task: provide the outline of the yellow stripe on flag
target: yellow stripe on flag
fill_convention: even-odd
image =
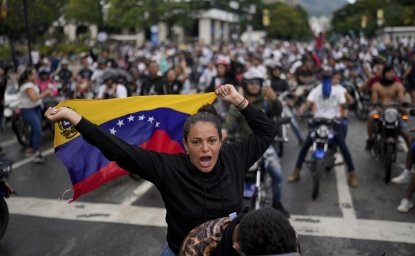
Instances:
[[[72,109],[92,122],[98,124],[98,125],[115,118],[140,111],[152,110],[158,108],[170,108],[183,113],[194,114],[202,105],[213,103],[217,96],[213,93],[205,93],[203,94],[169,95],[142,96],[138,96],[123,98],[118,98],[102,100],[94,99],[79,99],[67,100],[59,103],[57,107],[65,106]],[[64,131],[55,123],[55,133],[54,146],[55,148],[79,136],[78,132],[72,137],[69,135],[68,130]]]

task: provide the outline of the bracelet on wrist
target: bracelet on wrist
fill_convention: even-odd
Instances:
[[[241,109],[245,104],[247,100],[245,97],[244,97],[242,101],[238,104],[235,106],[239,109]]]

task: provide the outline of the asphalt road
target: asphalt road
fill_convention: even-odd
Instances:
[[[43,143],[47,161],[43,164],[35,164],[25,158],[23,148],[17,144],[8,125],[0,135],[0,143],[7,152],[7,156],[15,161],[13,173],[7,182],[19,193],[6,200],[11,214],[8,230],[0,243],[0,255],[8,256],[67,255],[158,255],[165,242],[166,226],[164,219],[163,203],[156,189],[147,182],[137,181],[125,176],[104,185],[69,205],[66,201],[71,197],[69,177],[66,170],[53,153],[51,134],[45,133]],[[301,180],[294,184],[283,183],[283,202],[292,215],[290,220],[299,234],[303,255],[384,255],[415,256],[415,209],[406,214],[397,213],[396,208],[404,193],[406,185],[384,184],[382,164],[368,155],[364,150],[365,138],[365,123],[352,119],[347,140],[353,156],[359,179],[359,187],[352,189],[347,186],[344,166],[339,166],[322,180],[320,197],[316,200],[311,199],[311,181],[306,165],[302,171]],[[282,162],[285,180],[293,168],[300,147],[290,133],[290,140],[285,147],[285,152]],[[393,176],[399,175],[403,167],[404,152],[400,152],[398,163],[394,165]]]

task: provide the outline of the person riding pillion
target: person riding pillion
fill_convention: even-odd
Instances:
[[[249,70],[244,73],[244,80],[242,85],[244,97],[252,104],[263,110],[266,115],[271,119],[279,117],[282,111],[282,105],[273,89],[268,86],[263,88],[264,76],[261,72],[255,70]],[[274,147],[270,146],[267,150],[261,163],[265,169],[270,175],[272,179],[273,201],[273,207],[283,212],[287,218],[290,215],[281,202],[281,193],[282,171],[278,156]],[[241,114],[235,106],[231,106],[226,117],[224,129],[227,134],[235,133],[241,137],[245,137],[252,133],[252,130]]]

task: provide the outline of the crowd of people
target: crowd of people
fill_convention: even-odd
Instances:
[[[289,219],[289,211],[283,206],[281,185],[283,181],[278,145],[272,141],[276,134],[276,119],[281,116],[284,106],[288,106],[296,115],[292,116],[291,126],[302,147],[288,182],[297,182],[300,178],[300,171],[311,145],[310,133],[304,137],[295,119],[308,110],[313,116],[336,120],[335,131],[335,140],[347,167],[349,185],[354,188],[358,186],[358,172],[347,144],[348,110],[354,100],[347,89],[343,86],[346,81],[355,84],[360,93],[370,95],[372,103],[402,103],[407,100],[415,104],[415,41],[409,38],[392,40],[389,44],[373,39],[343,37],[327,43],[320,35],[317,43],[281,42],[247,46],[241,43],[210,46],[195,44],[182,49],[174,45],[162,46],[158,48],[136,48],[127,44],[103,49],[97,54],[92,50],[80,56],[79,63],[71,62],[64,58],[41,56],[34,68],[28,68],[20,75],[19,84],[22,115],[32,128],[30,144],[26,152],[29,157],[35,155],[35,163],[44,162],[39,150],[41,134],[39,126],[41,100],[45,97],[103,99],[143,95],[183,94],[207,92],[214,92],[219,96],[214,105],[215,115],[203,112],[189,118],[184,129],[184,142],[189,156],[157,156],[165,164],[155,165],[154,156],[144,150],[140,150],[112,137],[87,120],[66,108],[48,110],[46,116],[53,121],[64,119],[70,121],[90,143],[101,149],[106,156],[130,172],[137,174],[154,183],[162,194],[166,205],[168,229],[167,243],[162,255],[178,255],[183,240],[191,229],[203,223],[241,210],[240,192],[244,179],[241,170],[246,170],[263,154],[262,165],[272,178],[272,206]],[[409,147],[403,173],[391,181],[398,183],[409,183],[405,196],[397,208],[398,212],[408,212],[413,206],[412,197],[415,191],[415,176],[412,171],[415,147],[406,128],[402,124],[401,133]],[[213,184],[180,184],[182,180],[173,175],[167,185],[160,177],[179,170],[182,176],[193,175],[193,168],[198,170],[198,178]],[[370,114],[367,125],[367,151],[373,146],[374,124]],[[221,143],[224,138],[238,135],[242,139],[236,147]],[[180,187],[192,187],[195,195],[171,189],[175,180]],[[203,207],[207,207],[207,200],[212,200],[201,216],[192,206],[205,202]],[[170,202],[187,200],[187,208],[179,209]],[[230,177],[237,181],[234,189],[228,182]],[[248,251],[247,247],[237,245],[236,250]],[[243,149],[253,146],[256,150],[252,152]],[[289,252],[298,253],[298,248],[294,246]],[[373,107],[371,114],[383,111]],[[287,92],[290,97],[282,98],[278,96]],[[243,164],[237,159],[247,159]]]

